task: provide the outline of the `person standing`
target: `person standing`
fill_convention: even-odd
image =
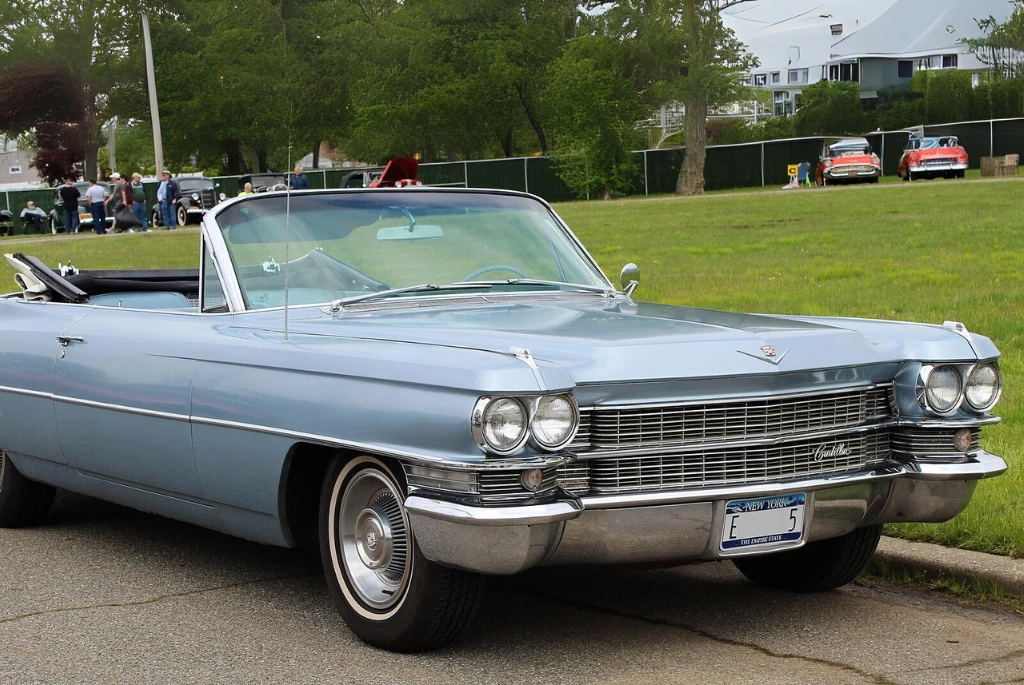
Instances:
[[[139,222],[141,231],[150,232],[145,190],[141,178],[140,174],[137,172],[132,174],[131,188],[131,192],[133,200],[132,209],[133,213]]]
[[[106,221],[105,202],[106,194],[101,186],[98,185],[95,179],[90,179],[88,187],[85,194],[89,205],[93,221],[93,228],[97,235],[106,235]]]
[[[310,182],[307,176],[302,173],[302,167],[298,164],[294,170],[294,174],[291,180],[291,186],[292,190],[303,190],[310,189]]]
[[[176,210],[177,203],[180,198],[180,190],[177,183],[173,179],[170,171],[164,170],[162,173],[162,180],[157,192],[157,198],[161,211],[161,215],[165,230],[172,230],[177,227]]]
[[[121,177],[119,173],[115,172],[111,174],[110,178],[114,185],[110,196],[107,202],[110,212],[110,216],[115,217],[115,222],[114,226],[115,232],[133,232],[131,225],[126,226],[117,220],[117,213],[124,207],[130,207],[132,203],[132,196],[130,187]]]
[[[79,224],[79,200],[81,197],[81,193],[74,185],[73,180],[69,178],[59,192],[63,205],[64,233],[77,233]]]

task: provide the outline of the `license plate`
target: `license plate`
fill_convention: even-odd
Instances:
[[[796,542],[802,539],[806,494],[797,494],[746,500],[733,500],[727,502],[721,545],[723,551],[755,550],[761,547]]]
[[[79,215],[79,220],[82,221],[91,220],[92,218],[91,214],[83,213]]]

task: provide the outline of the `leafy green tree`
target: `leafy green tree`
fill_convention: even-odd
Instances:
[[[16,68],[43,60],[63,65],[71,74],[70,82],[80,91],[67,96],[82,103],[79,121],[86,139],[81,154],[87,174],[95,170],[103,125],[129,102],[144,103],[144,72],[137,56],[141,51],[140,12],[160,13],[174,11],[177,1],[161,2],[157,0],[124,0],[115,5],[99,0],[9,0],[0,5],[0,67]]]
[[[800,108],[794,117],[795,132],[800,136],[837,135],[850,135],[863,133],[870,125],[862,108],[858,83],[820,81],[806,88],[802,95]]]
[[[555,143],[553,156],[561,177],[579,196],[598,196],[606,199],[615,194],[628,192],[636,181],[639,163],[631,152],[642,143],[643,136],[635,128],[635,123],[645,110],[629,80],[614,70],[603,65],[586,49],[599,43],[596,39],[580,39],[558,60],[550,67],[551,81],[545,92],[545,107]]]
[[[775,117],[755,124],[745,120],[736,121],[723,129],[715,136],[714,143],[719,145],[748,143],[791,138],[796,136],[795,128],[792,117]]]
[[[991,16],[977,20],[979,28],[985,33],[984,37],[966,40],[969,50],[984,63],[993,69],[996,74],[1008,79],[1024,76],[1024,0],[1013,0],[1014,9],[1009,19],[1001,23]]]
[[[722,10],[751,0],[621,0],[609,3],[590,0],[587,5],[599,14],[599,34],[620,42],[626,47],[627,61],[635,86],[652,109],[672,100],[684,103],[686,114],[685,128],[687,149],[675,192],[685,195],[702,194],[704,189],[708,114],[712,108],[728,104],[747,97],[747,89],[742,86],[742,78],[756,62],[721,20]]]

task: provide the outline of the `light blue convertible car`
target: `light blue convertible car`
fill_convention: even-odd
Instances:
[[[948,521],[967,505],[979,480],[1003,473],[1006,463],[978,446],[1002,387],[996,347],[959,324],[925,325],[864,320],[737,314],[643,303],[632,298],[640,272],[628,264],[618,291],[547,203],[513,192],[412,188],[272,193],[228,201],[204,218],[198,270],[56,273],[29,255],[8,255],[21,291],[0,298],[0,526],[28,525],[44,518],[57,486],[268,544],[318,548],[334,603],[355,634],[371,644],[403,652],[434,648],[452,641],[475,614],[485,577],[551,564],[671,564],[728,559],[755,583],[796,591],[823,591],[851,582],[873,554],[883,523]]]

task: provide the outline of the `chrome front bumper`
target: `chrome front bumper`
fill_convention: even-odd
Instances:
[[[964,171],[968,169],[968,164],[943,164],[945,165],[911,166],[908,167],[909,171],[916,173],[944,172],[953,171]]]
[[[743,554],[723,553],[716,541],[721,540],[725,503],[732,499],[807,493],[804,543],[844,535],[859,527],[894,522],[947,522],[968,505],[978,480],[999,475],[1008,468],[1002,458],[979,450],[967,462],[956,464],[916,463],[884,466],[870,471],[802,481],[688,491],[575,498],[568,496],[548,504],[502,507],[474,507],[413,494],[406,501],[416,539],[425,557],[445,565],[488,574],[509,575],[537,565],[666,563],[731,558]],[[792,548],[792,543],[781,543],[778,550]],[[771,552],[774,548],[760,548],[757,553]]]

